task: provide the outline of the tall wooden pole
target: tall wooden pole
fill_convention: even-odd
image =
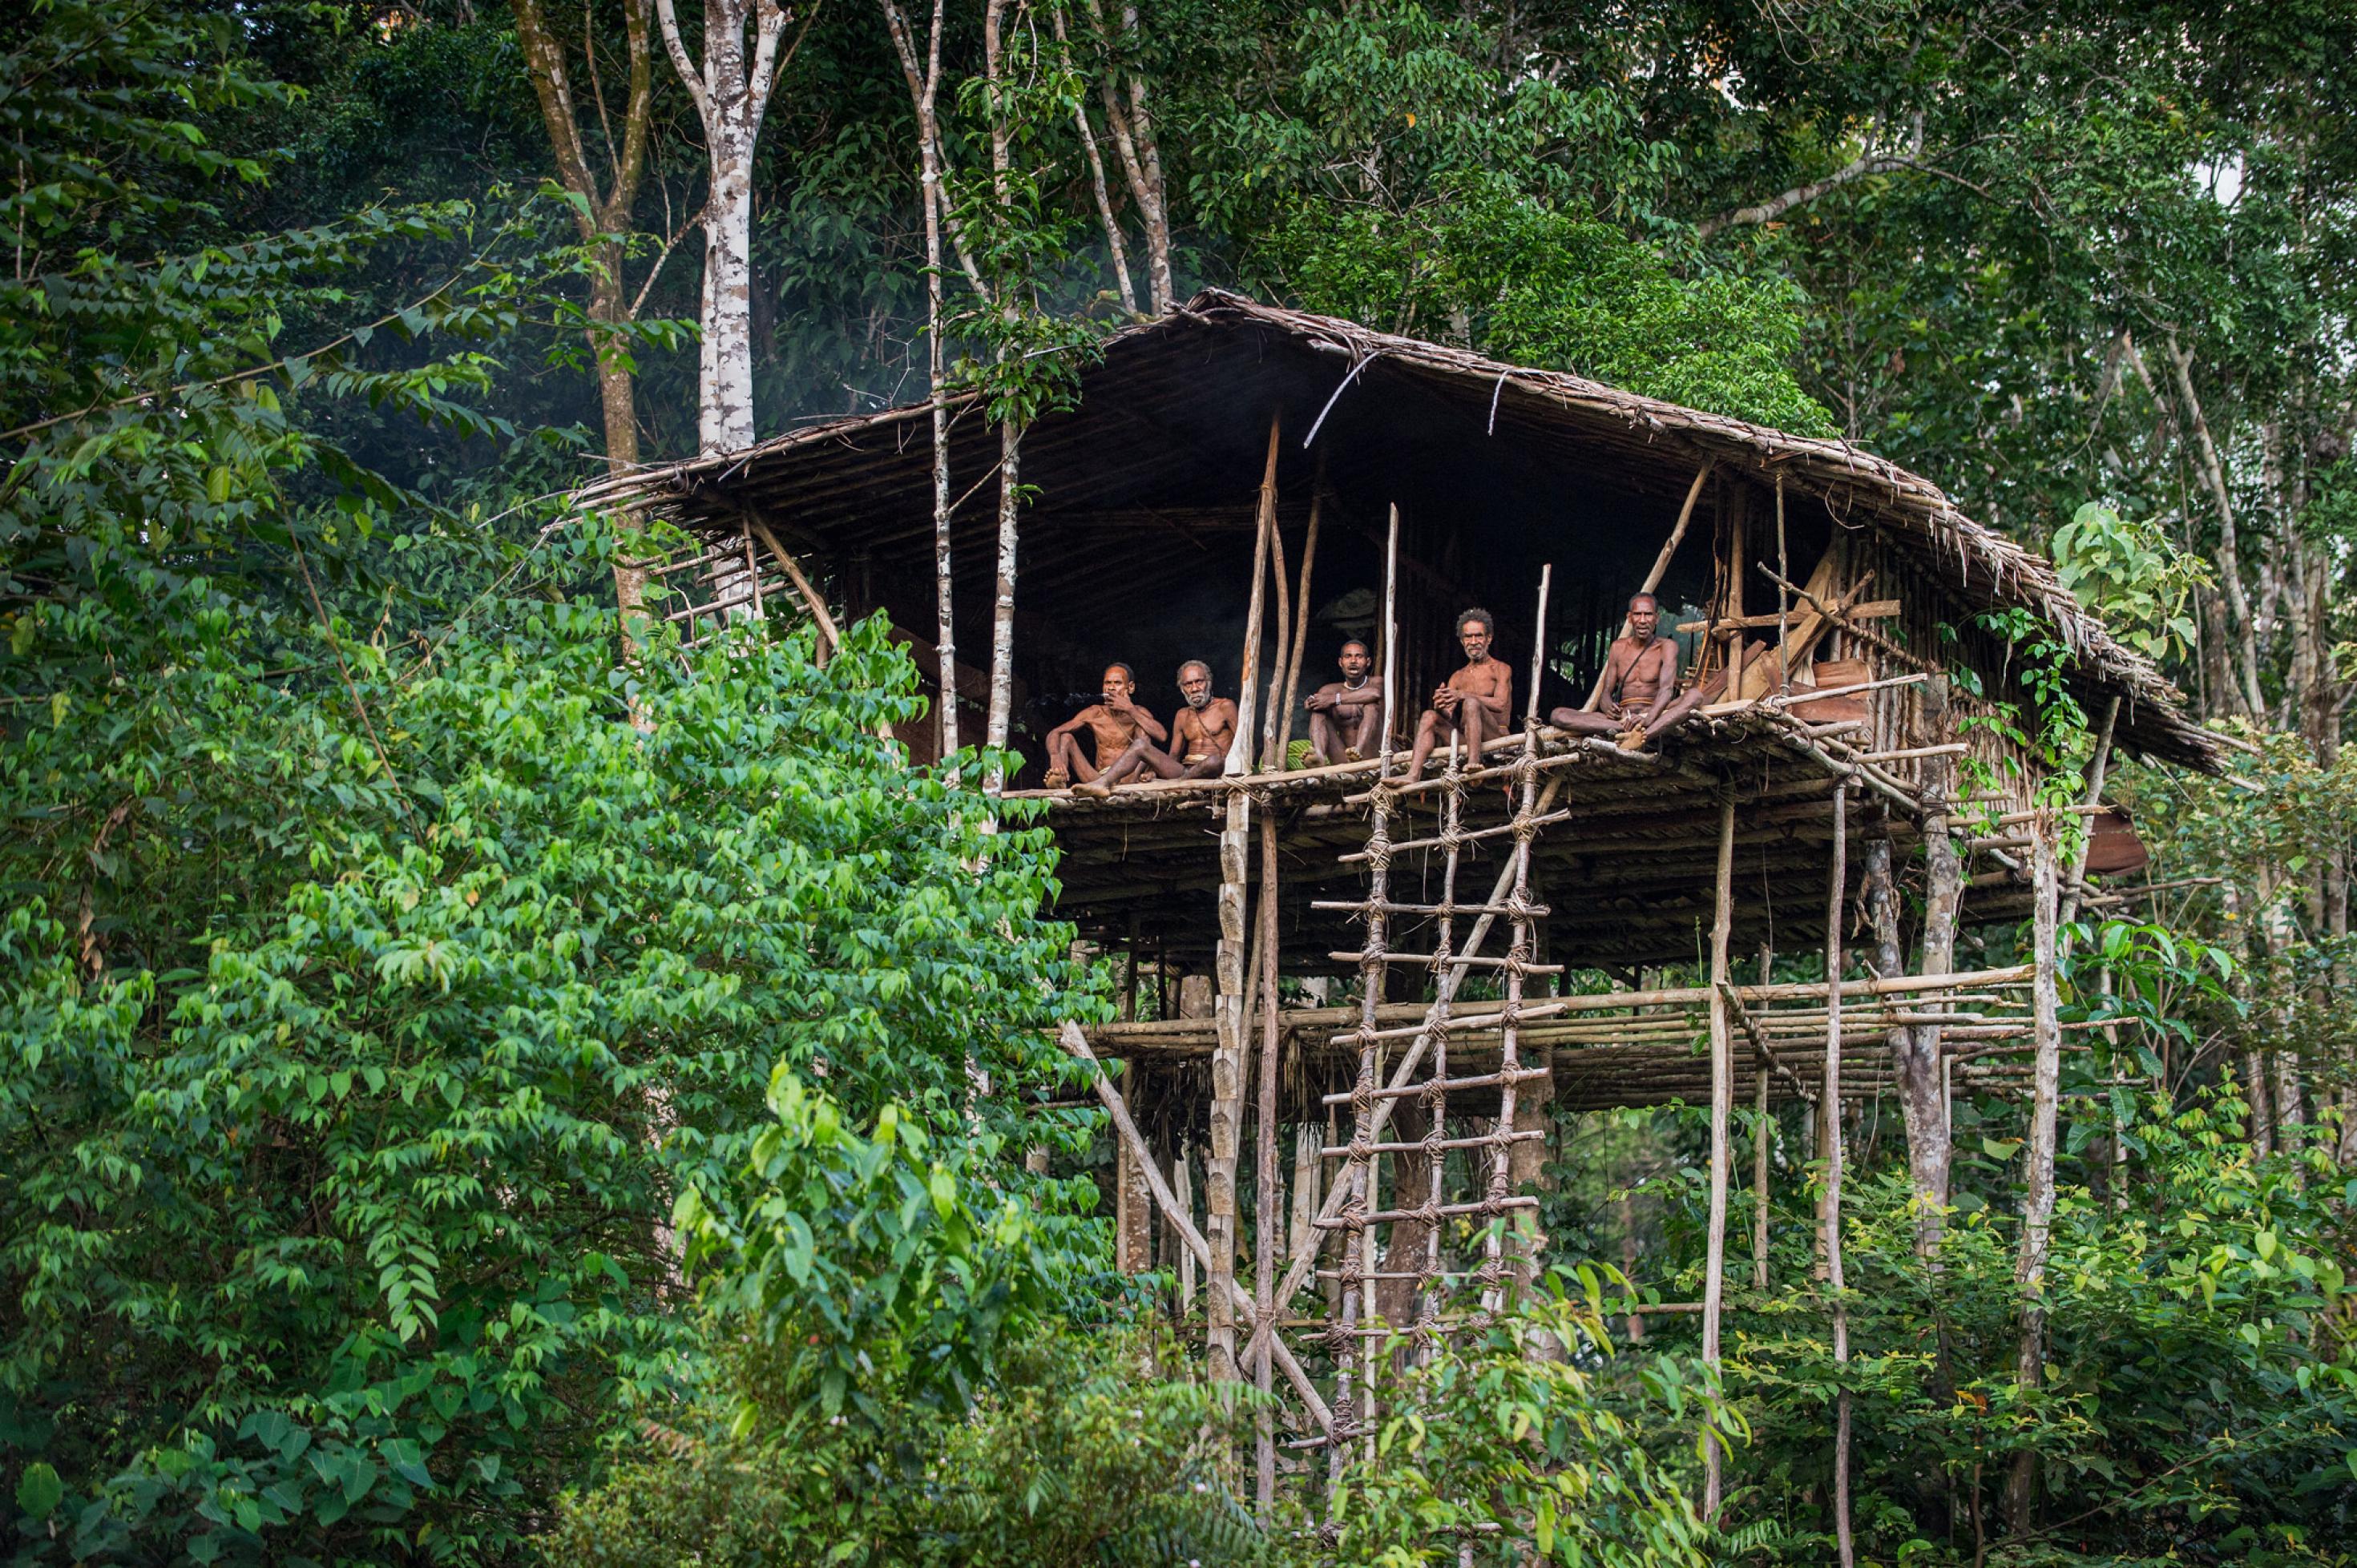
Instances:
[[[1260,827],[1261,851],[1259,918],[1262,966],[1260,980],[1263,1011],[1256,1113],[1256,1199],[1254,1256],[1255,1352],[1253,1369],[1256,1387],[1265,1396],[1273,1389],[1271,1350],[1275,1336],[1256,1331],[1272,1321],[1275,1263],[1284,1240],[1278,1189],[1277,1132],[1279,1079],[1278,839],[1275,810],[1264,810]],[[1256,1499],[1263,1524],[1268,1524],[1275,1499],[1275,1465],[1272,1405],[1265,1397],[1255,1418]]]
[[[1702,1334],[1702,1359],[1714,1374],[1721,1370],[1721,1320],[1725,1285],[1725,1235],[1728,1201],[1732,1086],[1731,1022],[1726,993],[1729,974],[1735,802],[1731,790],[1722,800],[1710,956],[1712,991],[1709,1015],[1712,1082],[1706,1259]],[[1726,1441],[1715,1425],[1706,1434],[1706,1466],[1704,1514],[1706,1521],[1717,1522],[1723,1494]]]
[[[1361,972],[1360,1060],[1352,1094],[1352,1143],[1369,1146],[1379,1134],[1385,1104],[1378,1099],[1382,1051],[1378,1019],[1387,964],[1389,855],[1387,822],[1393,798],[1383,785],[1393,772],[1391,710],[1395,653],[1393,617],[1395,605],[1399,513],[1395,503],[1389,511],[1381,641],[1383,651],[1383,702],[1376,788],[1371,809],[1369,890]],[[1332,1354],[1336,1371],[1335,1430],[1329,1450],[1329,1489],[1337,1487],[1351,1456],[1351,1439],[1373,1432],[1373,1398],[1358,1330],[1371,1307],[1366,1290],[1372,1232],[1361,1217],[1372,1211],[1374,1159],[1351,1158],[1325,1207],[1349,1219],[1340,1230],[1338,1329]],[[1315,1219],[1275,1294],[1287,1301],[1306,1275],[1318,1235]],[[1274,1326],[1262,1326],[1255,1333],[1274,1336]]]
[[[2055,1197],[2060,1047],[2058,981],[2056,968],[2058,885],[2054,817],[2043,812],[2033,825],[2033,1036],[2035,1050],[2032,1109],[2025,1157],[2025,1192],[2022,1235],[2017,1262],[2017,1283],[2021,1298],[2016,1385],[2026,1391],[2042,1384],[2045,1308],[2043,1290]],[[2007,1492],[2008,1528],[2018,1534],[2030,1527],[2039,1476],[2035,1450],[2024,1449],[2015,1462]]]
[[[1753,1207],[1752,1241],[1754,1289],[1764,1294],[1770,1286],[1770,1186],[1771,1148],[1769,1065],[1763,1060],[1755,1064],[1752,1190]],[[1772,983],[1773,947],[1763,941],[1759,961],[1760,983],[1763,987]]]
[[[1206,1238],[1210,1250],[1205,1340],[1210,1374],[1216,1382],[1237,1380],[1233,1285],[1237,1235],[1236,1180],[1245,1063],[1248,1049],[1245,903],[1250,800],[1241,788],[1230,789],[1219,846],[1221,880],[1216,901],[1221,932],[1215,957],[1218,985],[1206,1178]],[[1251,763],[1253,715],[1265,604],[1265,568],[1275,521],[1275,481],[1280,423],[1271,416],[1240,685],[1237,734],[1225,766],[1230,776],[1247,772]]]
[[[1310,618],[1312,574],[1320,525],[1325,487],[1326,448],[1319,448],[1312,492],[1312,498],[1295,602],[1297,607],[1290,651],[1286,658],[1282,692],[1277,700],[1279,719],[1275,766],[1283,769],[1291,736],[1301,668]]]
[[[1846,781],[1836,780],[1832,801],[1833,843],[1828,888],[1825,959],[1828,996],[1826,1049],[1821,1102],[1825,1164],[1822,1249],[1832,1310],[1832,1340],[1837,1377],[1842,1377],[1850,1359],[1840,1230],[1841,1185],[1844,1172],[1843,1132],[1839,1113],[1841,1090],[1843,930],[1846,873]],[[1835,1500],[1839,1568],[1853,1568],[1855,1559],[1849,1490],[1849,1455],[1851,1442],[1851,1396],[1846,1387],[1837,1390],[1835,1455]]]
[[[1291,589],[1281,528],[1274,523],[1274,473],[1272,468],[1264,504],[1271,510],[1270,551],[1275,597],[1275,622],[1273,657],[1267,677],[1267,686],[1261,722],[1262,739],[1260,768],[1265,772],[1282,766],[1277,743],[1285,666],[1292,636]]]

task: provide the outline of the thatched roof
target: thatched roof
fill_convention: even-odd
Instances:
[[[1967,610],[2019,606],[2045,620],[2077,658],[2072,682],[2092,712],[2114,693],[2123,698],[2117,736],[2129,748],[2205,768],[2216,766],[2215,743],[2184,715],[2182,696],[2147,658],[2122,644],[2063,587],[2045,558],[1966,516],[1932,482],[1846,442],[1795,435],[1621,391],[1568,373],[1508,365],[1471,353],[1209,289],[1160,318],[1119,331],[1082,375],[1080,406],[1045,418],[1026,435],[1023,477],[1039,485],[1042,514],[1144,515],[1204,520],[1174,498],[1214,495],[1241,514],[1259,468],[1249,419],[1222,423],[1232,412],[1288,405],[1287,432],[1357,422],[1359,450],[1372,461],[1441,454],[1455,461],[1484,434],[1537,463],[1605,468],[1624,491],[1674,499],[1703,462],[1819,502],[1844,527],[1871,527],[1901,546]],[[587,488],[584,502],[650,509],[693,529],[718,530],[748,506],[817,554],[931,547],[929,406],[921,403],[805,426],[742,451],[693,458]],[[989,475],[996,437],[969,402],[962,402],[952,448],[961,492]],[[1031,569],[1085,574],[1090,564],[1057,555],[1106,548],[1100,534],[1062,543],[1049,527]],[[967,501],[960,523],[982,542],[992,497]],[[1124,569],[1147,567],[1135,541],[1121,545]],[[1386,400],[1405,412],[1384,428]]]

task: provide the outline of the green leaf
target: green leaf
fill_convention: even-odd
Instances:
[[[27,1466],[20,1477],[16,1489],[16,1502],[20,1511],[28,1519],[37,1522],[46,1519],[57,1507],[64,1496],[64,1487],[55,1469],[47,1462],[36,1462]]]

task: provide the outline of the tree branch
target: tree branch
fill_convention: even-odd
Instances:
[[[704,82],[686,52],[678,27],[673,0],[655,0],[665,47],[677,72],[695,105],[700,122],[709,136],[712,130],[710,106]]]
[[[1706,220],[1697,226],[1698,237],[1706,241],[1725,229],[1769,223],[1797,207],[1811,203],[1860,178],[1917,166],[1913,160],[1921,150],[1923,116],[1919,111],[1912,118],[1910,137],[1903,149],[1886,152],[1877,151],[1878,127],[1870,122],[1859,156],[1821,179],[1790,188],[1761,202]]]

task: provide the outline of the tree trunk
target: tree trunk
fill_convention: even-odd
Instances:
[[[1912,1030],[1903,1027],[1892,1031],[1893,1056],[1902,1063],[1902,1109],[1907,1124],[1910,1176],[1918,1210],[1915,1232],[1917,1255],[1928,1259],[1936,1251],[1943,1231],[1950,1185],[1951,1154],[1935,1049],[1928,1067],[1919,1058],[1910,1059],[1917,1047]],[[1861,876],[1861,895],[1867,908],[1875,945],[1869,963],[1878,977],[1895,978],[1905,972],[1900,940],[1899,893],[1894,879],[1892,844],[1886,833],[1867,842]]]
[[[632,371],[615,340],[615,331],[635,317],[623,280],[624,250],[615,236],[630,228],[643,177],[652,104],[652,16],[649,0],[624,0],[628,88],[621,146],[608,146],[611,161],[602,192],[581,138],[565,48],[547,23],[537,0],[513,0],[519,41],[550,139],[561,185],[575,199],[576,224],[597,261],[590,283],[588,342],[597,379],[609,474],[625,474],[638,467],[640,455]],[[626,540],[614,563],[616,598],[626,644],[636,644],[648,571],[632,542]],[[601,87],[592,56],[591,88],[601,124],[608,118]],[[632,514],[619,513],[624,532],[639,532]],[[584,50],[594,48],[595,38],[584,38]]]
[[[2244,711],[2256,718],[2266,713],[2260,680],[2255,625],[2241,575],[2237,524],[2220,458],[2190,376],[2190,354],[2181,349],[2172,334],[2166,347],[2192,443],[2195,466],[2216,503],[2220,521],[2219,576],[2233,620],[2234,650],[2238,657]]]
[[[674,0],[656,0],[665,48],[697,112],[707,152],[708,199],[702,220],[706,248],[702,295],[698,425],[699,450],[710,454],[741,449],[756,440],[751,373],[751,271],[752,165],[770,94],[791,50],[782,44],[790,13],[769,0],[751,0],[754,27],[749,55],[746,28],[748,0],[705,0],[702,66],[691,61],[678,27]],[[750,572],[739,568],[715,573],[716,597],[722,601],[750,596]],[[729,610],[732,618],[747,613],[748,605]]]
[[[1123,6],[1122,35],[1116,39],[1099,0],[1087,0],[1088,15],[1108,64],[1099,81],[1100,100],[1134,203],[1138,209],[1146,246],[1149,309],[1157,316],[1168,310],[1173,303],[1170,236],[1163,172],[1145,80],[1133,67],[1115,63],[1133,55],[1139,40],[1139,16],[1134,0]]]
[[[938,110],[945,0],[934,0],[925,58],[920,68],[910,30],[895,0],[878,0],[888,30],[902,66],[917,123],[920,195],[925,228],[927,296],[927,334],[937,607],[936,638],[940,756],[947,760],[962,745],[955,628],[949,424],[945,373],[943,265],[944,191]],[[964,270],[979,290],[979,275],[968,259]]]

